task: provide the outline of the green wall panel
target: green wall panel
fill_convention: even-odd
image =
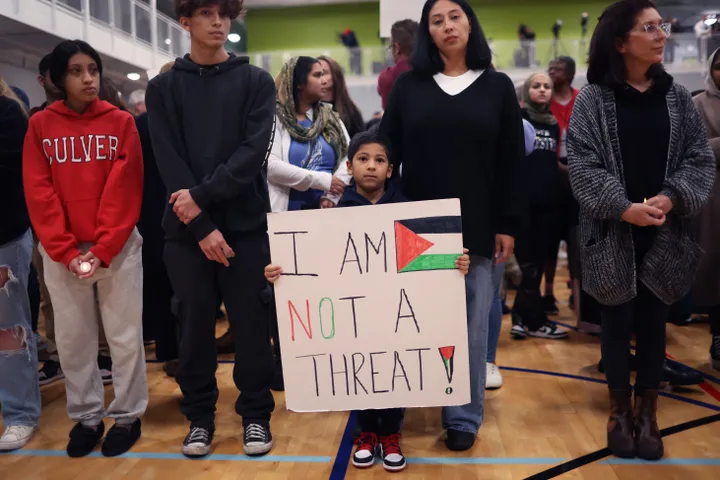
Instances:
[[[251,9],[246,18],[248,46],[249,52],[326,48],[341,45],[336,34],[348,27],[355,31],[362,46],[366,47],[380,45],[379,35],[379,6],[376,2],[351,4],[261,9]],[[558,17],[564,21],[562,35],[567,38],[580,36],[580,15],[584,10],[590,13],[590,28],[609,1],[588,1],[556,0],[545,2],[534,0],[471,0],[487,36],[497,41],[516,39],[517,27],[521,22],[531,26],[537,34],[539,39],[552,38],[551,27]]]

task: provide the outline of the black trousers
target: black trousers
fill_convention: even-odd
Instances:
[[[385,436],[399,433],[401,429],[404,417],[405,409],[401,408],[389,408],[391,409],[365,410],[358,411],[358,424],[362,432],[368,432],[377,434],[379,436]]]
[[[218,390],[215,374],[218,366],[215,343],[215,318],[218,294],[223,297],[236,348],[233,376],[234,382],[240,393],[235,405],[236,412],[243,417],[243,424],[256,423],[268,425],[275,404],[270,388],[273,377],[273,361],[270,343],[269,318],[269,304],[263,294],[267,284],[264,275],[264,268],[270,261],[268,237],[264,231],[226,240],[235,253],[229,268],[207,259],[197,243],[190,241],[167,241],[164,257],[178,304],[182,335],[180,344],[179,369],[176,379],[182,391],[181,411],[191,423],[209,428],[214,427],[214,414],[218,397]]]
[[[536,330],[542,327],[546,321],[540,288],[550,245],[557,237],[561,213],[553,211],[546,212],[532,212],[527,220],[524,231],[516,238],[515,249],[515,256],[522,271],[523,277],[519,287],[513,308],[513,312],[520,316],[529,330]]]
[[[630,389],[630,368],[629,359],[630,343],[634,332],[636,337],[636,378],[635,387],[636,391],[658,388],[662,379],[666,342],[666,323],[671,307],[662,302],[640,282],[638,282],[638,294],[635,299],[615,307],[601,306],[602,323],[601,348],[608,384],[611,389]]]
[[[179,358],[179,327],[176,313],[173,309],[173,291],[165,264],[162,261],[162,249],[158,252],[148,252],[143,247],[143,324],[144,338],[154,340],[156,348],[156,358],[161,361],[173,360]]]

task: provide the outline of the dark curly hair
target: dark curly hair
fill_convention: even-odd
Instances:
[[[623,57],[617,50],[618,42],[627,40],[629,33],[633,28],[637,17],[646,9],[657,8],[656,2],[652,0],[619,0],[606,8],[600,17],[596,28],[590,41],[587,76],[588,83],[602,85],[614,88],[625,84],[626,69]],[[648,79],[655,78],[664,72],[663,64],[656,64],[651,66],[646,75]]]
[[[243,0],[175,0],[175,12],[178,20],[182,17],[190,18],[195,11],[203,7],[216,6],[220,8],[221,15],[229,17],[231,20],[235,20],[240,14],[243,6]]]

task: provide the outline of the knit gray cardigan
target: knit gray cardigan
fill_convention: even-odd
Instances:
[[[666,95],[671,125],[671,130],[664,186],[660,194],[667,195],[674,205],[664,225],[660,227],[654,243],[640,266],[636,266],[632,233],[633,226],[621,220],[621,216],[631,204],[626,193],[618,132],[614,90],[591,84],[582,89],[575,102],[567,136],[568,163],[571,186],[580,207],[580,241],[583,289],[605,306],[620,305],[636,297],[638,279],[663,302],[669,305],[684,297],[692,285],[697,264],[703,252],[692,236],[689,219],[698,213],[710,196],[715,174],[715,160],[708,141],[705,127],[688,91],[675,82]]]

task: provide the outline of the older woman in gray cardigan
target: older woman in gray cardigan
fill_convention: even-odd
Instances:
[[[580,238],[583,288],[602,305],[602,352],[610,392],[611,412],[608,427],[608,447],[617,456],[657,460],[665,454],[656,418],[658,391],[665,354],[665,323],[669,313],[669,306],[684,296],[691,287],[702,250],[692,237],[690,218],[699,212],[709,197],[715,174],[715,160],[708,143],[706,130],[687,90],[675,82],[662,68],[663,50],[669,31],[651,0],[621,0],[606,9],[594,33],[590,47],[588,86],[577,96],[569,128],[567,142],[571,186],[580,206]],[[637,371],[634,413],[631,404],[629,349],[633,332],[637,343]]]

